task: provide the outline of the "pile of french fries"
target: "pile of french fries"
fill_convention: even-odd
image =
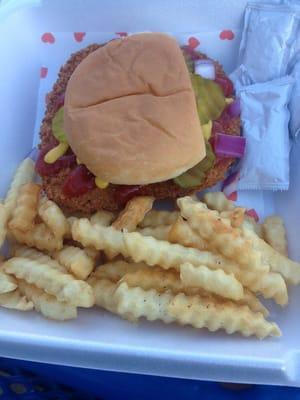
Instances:
[[[119,215],[101,210],[88,218],[68,216],[52,201],[45,197],[39,184],[34,183],[34,163],[26,158],[17,170],[6,198],[0,205],[0,248],[7,238],[9,245],[9,257],[0,259],[0,306],[25,311],[34,309],[46,317],[60,321],[76,318],[78,307],[90,308],[95,305],[131,321],[138,321],[142,316],[150,321],[157,320],[216,331],[223,328],[228,334],[238,332],[245,336],[254,335],[259,338],[281,335],[280,329],[275,323],[267,320],[269,312],[258,296],[273,300],[282,307],[288,304],[288,284],[300,284],[300,264],[287,258],[287,243],[285,229],[282,221],[278,216],[268,217],[262,225],[247,215],[245,208],[238,207],[220,192],[206,193],[201,201],[191,197],[178,198],[176,211],[157,211],[152,209],[154,199],[149,197],[138,197],[131,200]]]

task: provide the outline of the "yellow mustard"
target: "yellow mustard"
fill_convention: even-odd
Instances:
[[[60,157],[64,155],[68,149],[69,145],[66,143],[59,143],[57,146],[52,149],[45,155],[44,160],[46,163],[51,164],[52,164],[57,161]]]
[[[109,184],[109,182],[104,181],[101,179],[97,177],[95,179],[95,183],[98,188],[103,189],[107,188],[107,187]]]

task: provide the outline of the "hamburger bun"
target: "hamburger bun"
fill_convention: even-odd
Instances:
[[[93,52],[80,63],[71,76],[67,85],[64,108],[64,120],[65,130],[69,144],[78,158],[96,176],[112,184],[143,185],[165,181],[181,174],[200,162],[205,156],[205,144],[197,111],[194,93],[186,64],[180,48],[174,39],[164,34],[138,34],[126,38],[112,41]]]

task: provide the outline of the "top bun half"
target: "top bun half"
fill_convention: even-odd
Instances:
[[[130,185],[143,185],[167,180],[176,177],[197,164],[205,157],[205,145],[197,110],[194,92],[182,52],[175,40],[168,35],[156,33],[135,34],[123,39],[113,40],[92,53],[79,64],[68,82],[65,99],[64,118],[65,131],[70,145],[79,159],[94,175],[110,183]]]

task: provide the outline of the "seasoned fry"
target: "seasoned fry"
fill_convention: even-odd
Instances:
[[[264,306],[258,298],[250,291],[244,288],[244,297],[240,300],[236,302],[237,304],[244,305],[248,306],[253,312],[257,312],[261,313],[264,317],[268,317],[269,313],[268,309]]]
[[[174,296],[171,292],[160,293],[153,289],[146,291],[138,287],[133,288],[129,288],[127,284],[123,281],[116,290],[114,295],[117,302],[117,310],[119,314],[126,318],[126,314],[130,313],[131,317],[137,319],[144,317],[151,321],[159,319],[167,323],[175,321],[183,325],[189,324],[197,328],[207,328],[211,331],[215,331],[219,329],[225,329],[227,333],[241,332],[244,336],[255,335],[260,338],[268,336],[280,336],[280,331],[276,324],[267,322],[260,313],[254,313],[246,306],[239,306],[229,301],[227,301],[221,304],[215,303],[210,299],[204,298],[200,296],[187,296],[182,293]]]
[[[68,272],[66,268],[55,260],[43,253],[36,250],[35,249],[24,246],[18,246],[20,247],[16,248],[13,254],[14,257],[20,257],[27,258],[32,260],[37,261],[41,264],[46,264],[50,267],[54,269],[56,269],[64,273]]]
[[[166,211],[150,210],[146,215],[144,219],[139,225],[142,228],[150,227],[154,227],[162,225],[172,225],[177,219],[179,215],[180,215],[178,211],[172,211],[174,212]]]
[[[243,223],[243,227],[249,229],[253,231],[261,238],[263,237],[263,230],[262,225],[256,222],[253,218],[246,215],[245,214],[245,219]]]
[[[7,229],[6,224],[7,224],[8,214],[6,209],[3,203],[1,201],[0,204],[0,250],[6,238]]]
[[[208,207],[209,208],[213,210],[217,210],[218,212],[229,211],[233,211],[235,207],[235,205],[233,201],[227,199],[223,192],[209,192],[204,195],[202,200]]]
[[[232,211],[234,212],[237,207],[235,205],[233,201],[227,199],[223,192],[207,192],[203,197],[203,202],[207,205],[210,210],[216,210],[220,212],[222,217],[225,218],[229,216],[230,220],[230,212]],[[244,214],[244,222],[246,221],[252,225],[252,229],[261,237],[261,225],[257,223],[254,219]],[[236,228],[242,224],[239,224],[240,220],[231,225]],[[244,211],[244,208],[240,209]]]
[[[125,209],[122,211],[112,225],[115,229],[120,230],[125,229],[130,232],[135,230],[137,226],[144,218],[146,214],[152,207],[154,201],[154,197],[139,196],[141,197],[136,197],[127,202]]]
[[[280,305],[283,306],[287,305],[288,301],[288,293],[286,284],[284,280],[280,274],[274,272],[262,273],[258,274],[252,271],[241,270],[234,273],[234,274],[238,281],[244,286],[250,290],[255,293],[261,294],[264,298],[269,299],[274,299],[275,302]]]
[[[119,285],[114,294],[117,306],[117,313],[124,318],[137,321],[141,317],[145,317],[148,321],[161,320],[166,323],[169,323],[175,321],[175,317],[171,316],[168,312],[168,307],[174,296],[170,292],[160,293],[153,289],[146,291],[138,287],[133,288],[129,288],[125,282]],[[127,318],[129,314],[130,318]]]
[[[71,216],[67,218],[67,231],[65,233],[64,238],[68,239],[72,239],[72,235],[71,233],[72,229],[72,225],[77,219],[77,217],[76,217]]]
[[[90,219],[92,224],[98,224],[104,226],[109,226],[114,219],[115,217],[113,213],[108,211],[102,210],[101,210],[92,215]]]
[[[15,291],[7,293],[1,294],[0,295],[0,306],[4,307],[5,308],[17,310],[22,311],[28,311],[33,310],[34,307],[32,302],[28,301],[26,297],[21,295],[20,291],[17,288]]]
[[[17,281],[11,276],[2,271],[1,264],[0,267],[0,294],[6,293],[14,291],[17,287]]]
[[[226,218],[230,220],[231,224],[232,227],[235,228],[239,227],[243,224],[245,219],[245,215],[246,209],[244,208],[237,207],[233,210],[229,211],[222,211],[220,214],[221,218]]]
[[[172,269],[165,270],[159,267],[148,267],[146,264],[142,265],[141,263],[141,267],[135,271],[130,271],[125,273],[123,277],[120,277],[121,281],[126,283],[130,287],[140,287],[145,290],[154,289],[161,293],[170,290],[174,293],[185,292],[190,290],[194,293],[197,293],[202,290],[199,288],[186,288],[181,281],[179,274],[176,270]]]
[[[127,255],[123,238],[123,233],[117,230],[112,227],[106,227],[99,225],[93,225],[87,218],[82,218],[75,221],[72,226],[72,238],[80,243],[85,247],[93,247],[98,250],[113,251],[119,254]]]
[[[94,277],[89,277],[88,282],[93,289],[94,294],[95,298],[95,303],[96,305],[105,309],[113,313],[117,313],[116,305],[116,301],[114,295],[114,293],[118,285],[110,280],[106,279],[98,279]]]
[[[259,274],[254,271],[248,271],[239,267],[236,263],[230,265],[220,257],[219,262],[219,267],[229,274],[233,273],[238,280],[242,283],[242,285],[254,292],[261,293],[266,298],[273,298],[279,305],[286,305],[288,301],[287,289],[284,281],[279,274],[273,273],[265,273]],[[192,229],[181,217],[172,228],[169,235],[169,241],[173,242],[177,242],[190,247],[199,248],[200,250],[205,249],[205,243]]]
[[[244,237],[238,229],[233,228],[228,220],[221,218],[217,211],[208,210],[204,203],[197,203],[188,197],[185,197],[177,200],[177,202],[181,210],[182,215],[187,219],[192,228],[196,230],[203,239],[206,240],[211,250],[218,251],[226,257],[238,262],[241,266],[250,270],[265,272],[269,272],[269,265],[262,262],[262,258],[261,253],[254,248],[253,241]]]
[[[20,187],[16,206],[12,213],[12,217],[9,223],[9,230],[19,230],[25,232],[33,228],[38,206],[40,192],[41,190],[41,186],[34,183],[30,182]]]
[[[93,278],[100,279],[106,279],[114,282],[118,282],[125,274],[138,271],[138,270],[146,267],[146,265],[142,263],[129,263],[125,261],[118,261],[107,263],[100,266],[96,269],[92,275]]]
[[[88,257],[89,257],[93,260],[94,264],[99,261],[100,253],[99,251],[91,247],[86,247],[84,250]]]
[[[79,219],[73,224],[72,231],[73,240],[76,240],[86,247],[92,246],[99,250],[112,250],[119,254],[121,254],[125,257],[130,257],[136,262],[146,262],[149,266],[158,265],[166,269],[171,268],[175,268],[179,270],[180,265],[185,262],[189,262],[194,266],[203,265],[213,269],[222,269],[227,273],[234,272],[241,269],[234,261],[230,261],[221,256],[208,252],[186,247],[176,244],[170,244],[169,242],[156,240],[152,237],[145,237],[137,232],[120,232],[111,227],[93,226],[88,219]]]
[[[19,280],[18,284],[20,292],[25,295],[27,299],[31,300],[33,304],[35,309],[47,318],[62,321],[77,318],[77,308],[74,306],[64,302],[59,302],[55,296],[50,295],[46,293],[42,290],[35,286],[30,284],[23,280]]]
[[[184,286],[189,287],[199,287],[203,289],[208,292],[211,292],[220,296],[234,300],[239,300],[244,297],[243,286],[235,278],[233,274],[231,275],[226,274],[223,270],[211,270],[204,266],[203,265],[195,266],[189,263],[185,263],[180,266],[180,278]]]
[[[67,220],[60,208],[53,201],[49,200],[44,200],[40,202],[38,212],[40,217],[48,227],[55,237],[62,238],[69,230],[69,225]]]
[[[178,322],[183,325],[191,325],[196,328],[201,328],[206,327],[210,331],[215,331],[223,328],[229,334],[238,332],[245,336],[254,335],[261,339],[270,336],[281,336],[281,331],[275,323],[266,321],[261,313],[254,313],[246,306],[240,306],[228,301],[221,304],[215,303],[209,299],[202,298],[199,296],[192,296],[188,297],[183,294],[179,294],[169,303],[168,312]]]
[[[65,246],[64,248],[54,253],[53,252],[53,257],[71,273],[77,278],[82,280],[86,280],[86,279],[90,274],[93,270],[95,265],[93,259],[87,254],[85,250],[79,248],[74,246]]]
[[[150,266],[158,265],[165,269],[172,268],[179,270],[182,263],[188,262],[195,266],[204,265],[215,270],[218,269],[222,269],[227,273],[232,271],[230,270],[239,267],[233,262],[227,260],[223,257],[206,251],[200,251],[193,248],[189,248],[176,244],[171,244],[165,241],[159,241],[151,237],[144,237],[136,232],[128,233],[124,233],[125,250],[123,254],[125,256],[129,256],[136,262],[145,262]]]
[[[27,283],[36,285],[37,287],[54,296],[60,301],[69,303],[75,306],[90,307],[94,304],[94,299],[93,292],[90,286],[85,282],[77,280],[70,275],[53,268],[49,265],[40,263],[40,262],[20,257],[15,257],[5,262],[3,268],[6,273],[14,275],[19,279],[24,279]]]
[[[188,286],[184,285],[180,279],[180,275],[176,270],[172,269],[165,270],[159,267],[153,267],[149,268],[146,264],[144,266],[135,271],[128,272],[121,278],[121,282],[126,282],[129,287],[140,287],[144,290],[154,289],[161,293],[170,290],[173,294],[184,293],[187,295],[199,295],[203,297],[208,297],[220,302],[224,301],[223,297],[216,296],[198,287]],[[264,316],[268,316],[268,311],[261,302],[257,299],[253,293],[246,289],[244,289],[244,294],[242,298],[236,302],[241,305],[248,305],[251,310],[255,312],[261,312]]]
[[[34,162],[29,158],[25,158],[19,166],[16,171],[7,194],[4,204],[8,215],[8,220],[12,212],[16,207],[19,190],[20,187],[28,182],[32,182],[35,175],[35,168]]]
[[[263,231],[263,239],[272,247],[277,251],[283,255],[288,257],[287,245],[286,232],[283,220],[277,216],[271,216],[266,218],[264,222],[262,227]]]
[[[161,226],[151,227],[145,227],[147,228],[138,229],[138,231],[141,235],[146,236],[151,236],[158,240],[168,240],[168,236],[171,229],[171,225],[159,225]]]
[[[30,247],[35,247],[40,250],[45,250],[49,252],[60,250],[63,246],[63,241],[61,237],[55,237],[48,227],[43,223],[34,226],[32,230],[28,232],[23,232],[16,230],[11,231],[15,239],[20,243],[25,244]]]
[[[171,227],[168,237],[168,240],[172,243],[177,243],[187,247],[195,248],[201,250],[207,250],[207,245],[205,241],[193,230],[187,222],[183,220],[183,218],[179,216],[175,223]]]
[[[263,261],[269,264],[272,271],[280,273],[288,283],[296,285],[300,283],[300,263],[291,260],[279,253],[274,249],[270,245],[260,238],[254,232],[250,230],[245,227],[242,227],[242,232],[245,237],[253,241],[256,250],[260,251],[263,257]]]

